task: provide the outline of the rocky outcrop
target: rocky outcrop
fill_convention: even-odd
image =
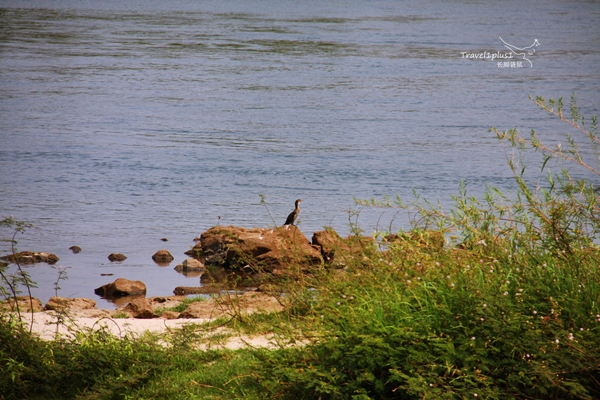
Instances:
[[[139,281],[133,281],[123,278],[119,278],[111,283],[107,284],[95,289],[94,292],[98,295],[106,298],[115,297],[119,297],[131,295],[141,295],[146,293],[146,286],[143,282]]]
[[[145,319],[149,319],[154,318],[158,316],[153,309],[152,304],[150,300],[145,298],[139,298],[134,300],[122,309],[127,312],[134,318]]]
[[[187,272],[196,271],[200,272],[205,270],[205,265],[200,261],[194,258],[188,258],[181,263],[183,264],[178,264],[174,269],[179,272]]]
[[[0,302],[0,310],[5,311],[16,312],[17,310],[22,313],[25,312],[34,312],[43,311],[44,308],[41,301],[36,298],[32,298],[28,296],[17,296],[16,302],[14,296]]]
[[[90,309],[95,308],[96,302],[93,300],[85,298],[67,298],[56,296],[50,298],[45,307],[46,310],[64,311],[67,310],[79,310]]]
[[[123,261],[128,258],[124,255],[119,253],[111,253],[108,257],[108,259],[112,262],[119,261]]]
[[[174,258],[169,251],[163,249],[156,252],[152,257],[152,258],[156,263],[161,264],[167,264],[171,262]]]
[[[225,227],[218,226],[210,229],[202,234],[200,242],[202,255],[206,263],[232,268],[244,268],[259,271],[273,272],[275,270],[284,270],[290,266],[300,266],[304,268],[322,264],[323,260],[319,251],[312,246],[308,240],[296,226],[287,226],[271,229],[254,228],[250,229],[231,226]]]
[[[50,298],[45,307],[46,310],[61,312],[65,313],[70,316],[75,315],[78,317],[89,318],[103,318],[110,317],[110,312],[106,310],[101,310],[96,308],[96,302],[93,300],[85,298],[72,298],[56,297],[57,296]]]
[[[54,254],[42,252],[36,252],[24,251],[19,253],[11,254],[6,256],[0,257],[0,259],[8,261],[13,263],[26,264],[31,264],[35,263],[44,262],[52,265],[58,262],[59,258]]]

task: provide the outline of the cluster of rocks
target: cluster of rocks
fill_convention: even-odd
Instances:
[[[139,297],[134,298],[125,306],[111,311],[98,309],[94,300],[82,298],[51,297],[45,307],[39,299],[26,296],[18,296],[16,302],[13,297],[0,302],[0,311],[16,312],[17,310],[22,313],[38,312],[63,313],[70,318],[100,318],[127,317],[139,319],[152,319],[156,318],[171,319],[211,319],[231,314],[233,310],[243,309],[245,313],[279,311],[284,309],[277,298],[263,293],[253,292],[248,292],[235,296],[208,299],[204,301],[190,303],[182,312],[164,309],[173,308],[183,302],[188,297],[184,296],[158,296],[149,298]]]
[[[184,254],[190,256],[174,268],[180,273],[202,273],[206,270],[206,265],[214,266],[264,277],[265,275],[275,278],[293,272],[301,271],[310,273],[313,268],[331,267],[340,268],[345,266],[350,259],[355,259],[374,249],[375,245],[373,238],[352,236],[343,239],[332,229],[314,232],[311,242],[296,226],[290,225],[270,229],[254,228],[250,229],[232,226],[215,226],[202,234],[193,248]],[[195,287],[178,287],[173,291],[176,296],[166,297],[145,298],[146,286],[143,282],[119,278],[113,282],[99,287],[93,291],[99,296],[110,299],[121,298],[130,300],[126,306],[119,310],[127,313],[136,318],[153,318],[157,316],[156,308],[173,299],[180,301],[188,294],[220,292],[223,288],[208,285]],[[53,297],[44,308],[39,300],[23,300],[22,310],[27,310],[35,303],[34,308],[51,310],[70,309],[95,310],[95,301],[87,299],[69,299]],[[52,265],[59,260],[54,254],[22,252],[17,254],[1,257],[7,261],[24,263],[46,262]],[[167,265],[175,259],[167,250],[159,250],[151,258],[159,265]],[[108,256],[110,261],[122,261],[127,258],[124,254],[113,253]],[[74,245],[70,248],[75,254],[82,250],[78,247]],[[177,314],[189,319],[193,312]],[[3,307],[11,307],[10,300]],[[175,314],[166,313],[167,319]],[[93,315],[97,311],[87,311]]]
[[[374,240],[370,237],[363,237],[351,236],[343,238],[332,229],[315,232],[310,242],[297,227],[292,225],[269,229],[259,228],[248,229],[232,226],[223,227],[219,226],[210,229],[203,233],[197,243],[187,254],[207,264],[220,266],[228,268],[241,268],[264,272],[279,273],[293,266],[300,266],[304,270],[317,266],[342,266],[346,264],[349,258],[374,249]]]
[[[57,296],[50,298],[45,307],[40,300],[36,298],[32,298],[28,296],[17,296],[16,300],[12,297],[0,302],[0,311],[17,312],[25,313],[47,311],[55,311],[60,312],[62,311],[70,313],[76,312],[79,317],[98,318],[107,317],[111,317],[111,313],[106,310],[97,309],[95,300],[83,298],[66,298]]]

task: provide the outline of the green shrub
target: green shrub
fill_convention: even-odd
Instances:
[[[509,198],[491,187],[483,200],[467,196],[464,186],[454,200],[454,208],[448,213],[419,199],[409,207],[397,197],[396,206],[415,209],[412,231],[395,235],[383,231],[388,249],[380,254],[380,259],[358,260],[345,271],[318,277],[317,290],[300,293],[293,299],[294,309],[306,320],[317,321],[312,329],[319,334],[304,348],[283,349],[276,352],[261,352],[260,382],[273,397],[318,399],[525,398],[600,399],[600,253],[594,240],[600,229],[600,211],[596,189],[588,181],[572,179],[566,167],[558,174],[548,174],[547,185],[530,187],[525,175],[524,161],[531,149],[543,152],[542,171],[554,160],[568,162],[600,175],[600,170],[585,160],[600,160],[595,117],[588,131],[572,98],[570,120],[563,116],[562,101],[537,99],[536,104],[574,127],[589,144],[582,147],[569,135],[566,147],[549,148],[532,132],[530,140],[520,137],[516,130],[501,133],[494,129],[500,141],[515,149],[518,157],[507,159],[518,184],[517,195]],[[446,237],[446,246],[426,245],[432,229]],[[392,206],[391,202],[361,201],[363,205]]]
[[[26,327],[3,318],[0,323],[0,364],[6,373],[0,374],[0,398],[11,399],[42,398],[74,398],[85,393],[88,398],[104,398],[102,393],[111,393],[110,398],[117,397],[119,393],[124,393],[144,383],[156,373],[167,367],[168,358],[164,349],[138,339],[120,339],[103,330],[81,334],[69,340],[44,341],[29,333]]]

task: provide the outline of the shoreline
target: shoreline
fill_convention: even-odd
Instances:
[[[55,340],[61,338],[74,338],[76,334],[104,329],[109,333],[121,338],[130,337],[138,337],[147,333],[160,335],[192,325],[201,325],[225,317],[234,317],[238,312],[244,314],[278,312],[284,309],[276,297],[258,292],[247,292],[242,294],[212,297],[205,300],[189,303],[183,312],[165,311],[182,303],[187,297],[177,296],[144,298],[152,307],[154,311],[163,310],[162,315],[151,318],[134,317],[128,308],[132,303],[114,310],[99,309],[94,305],[83,309],[76,305],[66,306],[59,311],[47,309],[48,303],[43,309],[37,308],[32,313],[30,307],[22,307],[20,312],[22,321],[26,328],[43,340]],[[203,345],[211,348],[236,349],[250,346],[255,347],[272,347],[272,335],[242,335],[232,330],[222,327],[208,334],[209,343]],[[94,304],[90,299],[77,298],[68,300],[74,304]],[[209,342],[213,334],[227,337],[215,343]],[[15,317],[16,312],[5,311]],[[29,303],[29,297],[21,301]]]

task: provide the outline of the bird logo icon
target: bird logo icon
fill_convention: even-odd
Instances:
[[[530,63],[530,68],[534,64],[526,57],[531,56],[535,53],[535,47],[540,46],[539,40],[535,39],[533,44],[527,47],[521,48],[514,46],[506,42],[500,37],[499,38],[504,44],[506,48],[510,50],[516,56],[521,56],[522,58]]]

